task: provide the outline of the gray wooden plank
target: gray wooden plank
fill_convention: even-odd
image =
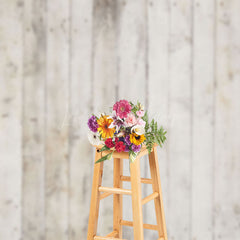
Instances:
[[[130,101],[136,102],[138,100],[144,104],[146,100],[146,36],[146,17],[145,19],[146,12],[145,1],[134,1],[119,1],[119,18],[118,41],[118,65],[119,99],[125,98]]]
[[[118,19],[117,1],[105,0],[95,0],[93,6],[93,19],[92,52],[92,84],[93,111],[96,114],[104,112],[108,112],[109,108],[113,105],[116,99],[117,62],[117,34],[116,36],[117,28],[117,17]],[[112,215],[112,195],[102,201],[100,205],[100,211],[98,231],[100,236],[104,236],[112,231],[113,220]],[[107,161],[104,163],[103,178],[102,186],[112,186],[113,178],[113,165],[112,161]]]
[[[68,144],[69,126],[65,122],[66,114],[68,113],[69,101],[69,16],[69,1],[59,0],[61,1],[47,1],[47,8],[47,71],[46,94],[46,133],[45,131],[46,140],[45,189],[45,203],[46,225],[46,239],[56,239],[61,240],[68,239],[69,209],[68,193],[69,191],[69,181]]]
[[[26,240],[43,239],[45,232],[45,217],[44,192],[45,160],[45,144],[44,140],[45,118],[45,96],[46,62],[46,9],[45,2],[39,0],[35,1],[29,0],[25,0],[24,5],[24,33],[23,52],[24,56],[23,63],[24,71],[23,80],[23,120],[23,157],[22,208],[22,237]]]
[[[212,239],[212,186],[213,158],[213,116],[214,106],[213,102],[214,92],[214,28],[214,1],[202,2],[194,1],[193,10],[194,8],[193,17],[193,141],[192,150],[193,154],[192,163],[192,234],[192,239]]]
[[[93,148],[87,139],[87,122],[88,118],[92,112],[92,81],[91,83],[92,58],[92,1],[77,0],[73,0],[71,4],[71,48],[70,71],[70,100],[69,113],[67,118],[69,122],[69,130],[70,174],[69,178],[70,182],[70,193],[69,198],[70,212],[69,218],[70,234],[69,239],[73,240],[86,239],[87,237],[88,218],[90,205],[91,189],[90,185],[92,177],[93,165],[94,158],[91,151]]]
[[[214,218],[214,239],[240,239],[240,216],[239,212],[240,206],[240,193],[239,189],[240,173],[240,161],[239,138],[240,130],[239,126],[240,116],[240,102],[239,98],[240,84],[240,75],[239,68],[240,56],[239,52],[240,46],[240,33],[239,29],[240,17],[239,13],[240,9],[240,2],[236,0],[230,1],[217,1],[216,4],[216,88],[216,96],[215,101],[216,105],[215,114],[214,154]]]
[[[169,109],[170,125],[168,130],[169,162],[169,184],[168,219],[168,224],[170,227],[168,233],[170,239],[190,239],[191,225],[191,143],[191,125],[192,97],[191,80],[192,76],[191,61],[191,47],[192,40],[191,27],[192,22],[191,4],[191,0],[185,0],[181,1],[170,1],[170,27],[169,66],[170,70],[169,81]]]
[[[169,71],[168,60],[169,28],[169,10],[167,1],[161,1],[155,0],[153,1],[149,1],[147,6],[148,10],[148,59],[148,105],[149,115],[156,120],[167,129],[169,124],[168,113],[168,106]],[[162,189],[163,193],[164,207],[166,217],[166,221],[168,224],[168,155],[167,153],[168,147],[166,142],[163,148],[158,147],[157,151],[158,155],[161,178]],[[145,222],[156,224],[156,215],[154,211],[154,202],[152,201],[146,205],[147,213],[145,217]],[[157,232],[153,231],[149,231],[149,239],[157,239]],[[152,193],[152,189],[150,185],[147,192],[148,195]]]
[[[19,2],[14,0],[12,1],[0,1],[0,8],[0,77],[0,146],[0,217],[0,224],[1,228],[0,235],[0,239],[6,239],[19,240],[21,237],[21,200],[22,156],[22,151],[21,147],[22,143],[21,113],[22,99],[22,22],[22,5],[18,3]]]
[[[146,24],[147,10],[145,1],[119,1],[118,9],[119,13],[118,28],[118,99],[125,99],[136,103],[138,99],[146,108],[147,98],[147,84],[146,80],[147,74],[146,70],[147,64],[146,53],[147,49]],[[132,212],[131,197],[123,196],[123,218],[126,220],[132,220]],[[131,228],[125,228],[124,226],[123,238],[129,239],[133,239],[133,232]],[[148,163],[145,159],[141,159],[141,176],[144,177],[146,173],[145,169]],[[129,176],[129,162],[127,159],[124,163],[123,169],[124,175]],[[124,183],[124,188],[128,188],[131,189],[131,183]],[[145,196],[147,186],[143,186],[143,193]],[[143,209],[144,217],[146,214],[146,209]]]

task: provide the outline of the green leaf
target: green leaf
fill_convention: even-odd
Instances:
[[[95,164],[106,160],[110,160],[112,158],[113,152],[112,152],[108,154],[96,161]]]
[[[129,158],[131,162],[135,162],[134,161],[136,158],[138,154],[138,153],[133,152],[135,151],[129,151]]]
[[[105,151],[110,149],[110,147],[109,149],[106,145],[102,147],[99,151],[100,152]]]
[[[145,113],[143,117],[141,118],[146,122],[148,122],[148,115],[146,110]]]

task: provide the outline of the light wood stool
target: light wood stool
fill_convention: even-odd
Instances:
[[[111,239],[113,240],[122,239],[122,225],[134,227],[134,240],[144,240],[144,235],[143,230],[144,228],[158,231],[159,236],[158,240],[167,240],[167,234],[164,214],[163,203],[157,154],[156,145],[154,147],[149,157],[150,170],[151,174],[151,179],[141,178],[140,173],[140,158],[148,153],[147,149],[144,146],[138,156],[133,163],[130,163],[130,173],[131,177],[123,176],[123,159],[128,159],[128,153],[124,152],[119,153],[115,151],[113,154],[114,166],[113,188],[105,187],[101,186],[103,171],[103,161],[94,165],[93,181],[92,186],[92,190],[89,219],[87,240],[106,240]],[[104,237],[96,236],[100,201],[103,199],[113,194],[113,231]],[[142,206],[154,198],[157,225],[143,224]],[[122,194],[132,195],[132,200],[133,222],[122,220]],[[152,184],[153,193],[142,199],[141,187],[141,183]],[[103,156],[109,153],[109,151],[99,152],[97,147],[96,149],[95,162]],[[130,181],[132,190],[122,189],[122,181]]]

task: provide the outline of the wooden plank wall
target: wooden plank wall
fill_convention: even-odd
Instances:
[[[150,115],[157,118],[168,129],[168,140],[163,149],[158,149],[168,234],[170,240],[180,239],[195,240],[240,240],[240,126],[240,0],[210,0],[206,1],[194,0],[57,0],[0,0],[0,230],[0,239],[9,240],[86,240],[93,162],[93,150],[86,137],[87,129],[86,123],[90,113],[106,111],[116,100],[124,98],[135,101],[140,100],[148,109]],[[112,230],[112,198],[103,200],[99,225],[99,233],[106,234]],[[155,221],[153,204],[149,203],[144,209],[144,222],[151,223]],[[104,185],[112,185],[112,161],[105,163]],[[127,196],[124,200],[124,216],[127,220],[131,219],[131,200]],[[143,160],[141,164],[142,176],[149,176],[148,163]],[[133,240],[132,229],[124,227],[124,238]],[[145,231],[145,239],[158,239],[155,232]],[[143,186],[143,194],[151,193],[150,186]],[[127,162],[124,167],[124,172],[128,174],[129,169]]]

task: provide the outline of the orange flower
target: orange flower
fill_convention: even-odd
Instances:
[[[115,128],[109,128],[109,127],[113,121],[113,119],[107,117],[110,117],[106,115],[105,116],[101,116],[97,121],[98,125],[99,125],[98,130],[101,135],[101,137],[105,139],[106,138],[112,138],[115,131]]]

